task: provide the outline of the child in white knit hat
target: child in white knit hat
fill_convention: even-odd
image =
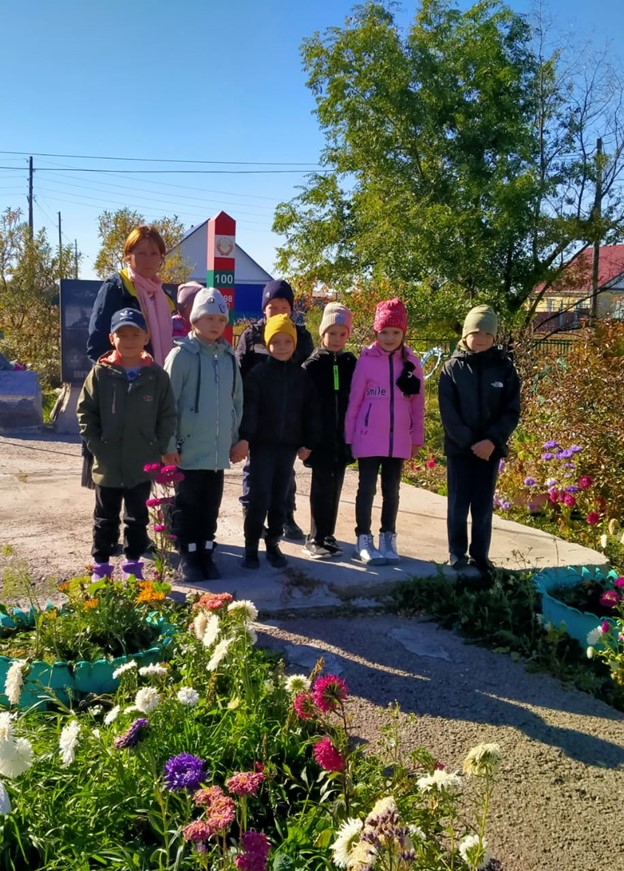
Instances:
[[[218,516],[223,493],[224,469],[246,457],[246,450],[240,445],[238,431],[242,417],[243,405],[242,381],[232,346],[223,337],[229,314],[227,304],[222,294],[216,288],[202,288],[196,293],[190,315],[192,329],[188,336],[180,340],[166,358],[165,369],[169,374],[178,409],[177,431],[169,449],[177,453],[175,461],[184,474],[184,479],[176,485],[175,513],[182,579],[189,584],[220,578],[219,572],[213,560]]]
[[[310,497],[311,529],[303,548],[305,554],[315,559],[321,559],[341,555],[342,551],[334,536],[340,498],[346,466],[353,459],[344,437],[344,423],[356,358],[351,352],[344,350],[352,329],[352,312],[342,304],[333,302],[325,307],[319,330],[320,345],[303,365],[315,383],[321,404],[321,418],[322,440],[304,463],[312,469]]]

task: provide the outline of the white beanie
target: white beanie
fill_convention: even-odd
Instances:
[[[201,318],[210,315],[220,315],[227,319],[229,315],[227,303],[220,291],[215,288],[210,287],[198,291],[194,301],[190,316],[191,323],[195,322]]]
[[[343,326],[347,328],[349,335],[351,334],[353,314],[347,307],[339,303],[333,302],[326,305],[323,314],[319,329],[319,334],[322,337],[328,328],[334,325]]]

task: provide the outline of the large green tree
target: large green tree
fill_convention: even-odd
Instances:
[[[178,244],[184,235],[184,228],[177,216],[165,217],[149,222],[138,212],[125,207],[116,211],[104,211],[98,218],[98,232],[101,242],[95,265],[97,274],[103,278],[118,270],[122,265],[124,242],[131,231],[138,226],[149,224],[157,229],[164,241],[168,252]],[[178,284],[186,281],[193,267],[177,251],[169,255],[161,272],[162,281]]]
[[[616,239],[622,228],[622,210],[617,187],[621,156],[617,111],[603,74],[577,83],[558,53],[545,54],[540,30],[500,3],[485,0],[462,12],[447,0],[424,0],[407,34],[401,33],[388,6],[374,2],[355,8],[345,25],[308,38],[301,48],[309,85],[316,98],[316,114],[327,141],[321,158],[326,170],[311,176],[298,197],[277,207],[273,230],[286,236],[278,255],[278,268],[309,283],[317,282],[344,290],[394,287],[410,301],[413,312],[424,320],[460,318],[468,305],[485,299],[511,317],[521,309],[539,282],[551,280],[574,254],[598,237]],[[591,139],[603,124],[609,127],[609,153],[597,162]],[[595,183],[599,169],[603,176],[602,209],[595,208]]]

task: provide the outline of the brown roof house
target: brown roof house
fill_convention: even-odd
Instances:
[[[536,288],[536,293],[544,292],[536,307],[534,322],[537,330],[551,333],[575,329],[586,324],[590,316],[592,291],[593,247],[588,247],[563,269],[559,276],[544,290],[543,284]],[[597,313],[598,318],[609,317],[624,320],[624,244],[600,246],[599,253]]]

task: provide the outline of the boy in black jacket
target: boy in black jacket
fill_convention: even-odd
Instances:
[[[245,550],[242,566],[251,569],[259,569],[258,546],[268,512],[268,528],[265,538],[267,559],[273,567],[282,568],[288,563],[279,546],[287,513],[287,496],[295,458],[307,459],[318,441],[319,429],[318,399],[312,380],[293,359],[297,338],[295,326],[287,313],[268,318],[264,332],[264,340],[269,353],[266,363],[251,370],[244,381],[244,411],[239,433],[240,439],[249,446],[249,502],[244,522]]]
[[[518,423],[520,411],[520,386],[518,376],[513,364],[501,347],[494,345],[497,329],[497,316],[490,307],[481,304],[469,312],[464,323],[461,342],[450,360],[445,363],[439,380],[439,407],[445,435],[444,448],[447,460],[448,504],[447,523],[450,563],[459,572],[468,565],[467,552],[485,580],[492,580],[494,568],[488,557],[492,531],[493,501],[500,458],[507,455],[507,441]],[[472,518],[471,542],[468,549],[467,522],[469,510]]]
[[[353,459],[344,437],[345,417],[356,360],[354,354],[344,350],[352,327],[352,312],[341,303],[330,303],[325,307],[319,330],[321,344],[303,365],[314,382],[320,401],[321,439],[304,465],[312,468],[310,497],[311,531],[303,548],[305,554],[315,559],[341,555],[342,551],[334,536],[341,491],[347,464]]]

